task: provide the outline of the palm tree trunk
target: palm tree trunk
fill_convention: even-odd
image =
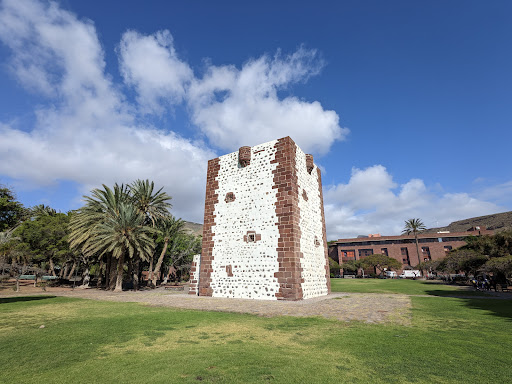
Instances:
[[[82,284],[79,288],[89,288],[90,277],[90,273],[89,266],[87,265],[82,275],[83,279],[83,283]]]
[[[73,274],[75,270],[76,266],[76,262],[74,259],[72,267],[66,279],[69,280],[73,277]]]
[[[107,290],[110,289],[110,284],[111,278],[110,274],[111,270],[111,256],[106,254],[105,276],[105,287]]]
[[[119,257],[117,265],[117,276],[116,283],[114,291],[117,292],[122,292],[123,275],[124,269],[124,256],[123,254]]]
[[[419,250],[419,247],[417,235],[415,232],[415,240],[417,253],[418,261],[418,265],[422,263],[421,262]],[[420,274],[422,274],[422,271],[420,271]]]
[[[82,274],[82,285],[78,287],[80,288],[84,288],[82,289],[89,288],[90,276],[89,264],[89,260],[86,256],[86,258],[84,258],[84,271]]]
[[[110,261],[110,268],[109,272],[108,289],[113,291],[116,287],[117,279],[117,264],[113,257],[109,255]]]
[[[135,261],[135,266],[132,272],[133,273],[132,278],[134,290],[137,291],[139,288],[139,277],[140,263],[140,259],[137,259],[136,263]]]
[[[168,247],[168,245],[169,239],[166,238],[163,249],[160,255],[154,270],[153,274],[153,278],[152,282],[155,287],[157,282],[160,271],[163,260]]]
[[[103,258],[100,259],[99,268],[99,272],[97,282],[97,288],[101,288],[102,286],[103,269],[104,265]]]
[[[65,278],[67,275],[68,266],[67,261],[64,266],[64,268],[61,268],[61,270],[59,274],[60,279],[61,278]]]
[[[153,255],[151,255],[150,260],[150,262],[148,274],[148,281],[151,282],[152,282],[153,278]]]

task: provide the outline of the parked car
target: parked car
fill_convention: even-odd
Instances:
[[[397,272],[393,271],[386,271],[385,276],[386,274],[386,278],[397,278]]]

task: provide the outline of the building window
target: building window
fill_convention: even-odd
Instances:
[[[353,260],[355,259],[355,250],[342,250],[341,253],[342,261]]]
[[[384,256],[389,256],[388,253],[388,249],[386,248],[381,248],[381,254],[386,255]]]
[[[359,251],[359,258],[361,258],[369,256],[373,254],[373,249],[362,249],[360,250]]]
[[[402,247],[401,250],[402,259],[402,263],[405,264],[410,265],[410,261],[408,252],[408,248],[406,247]]]
[[[430,252],[429,247],[421,247],[421,249],[424,262],[425,261],[431,260],[431,256]]]

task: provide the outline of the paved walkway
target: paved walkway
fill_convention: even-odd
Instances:
[[[344,321],[360,321],[372,323],[392,322],[402,324],[410,324],[410,314],[411,304],[410,299],[407,295],[386,294],[333,293],[329,295],[301,301],[273,301],[203,297],[168,291],[160,289],[134,292],[130,291],[119,293],[94,289],[56,290],[49,289],[45,292],[28,290],[17,293],[0,292],[0,297],[24,296],[38,294],[54,295],[99,300],[126,302],[139,302],[147,305],[199,310],[245,313],[268,317],[279,316],[291,316],[304,317],[317,316]]]

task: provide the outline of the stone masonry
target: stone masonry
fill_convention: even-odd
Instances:
[[[325,295],[330,292],[330,284],[320,170],[314,165],[312,156],[304,153],[289,136],[281,139],[251,147],[242,147],[237,151],[209,161],[208,165],[202,250],[201,257],[194,259],[190,293],[203,296],[281,300],[300,300]]]

